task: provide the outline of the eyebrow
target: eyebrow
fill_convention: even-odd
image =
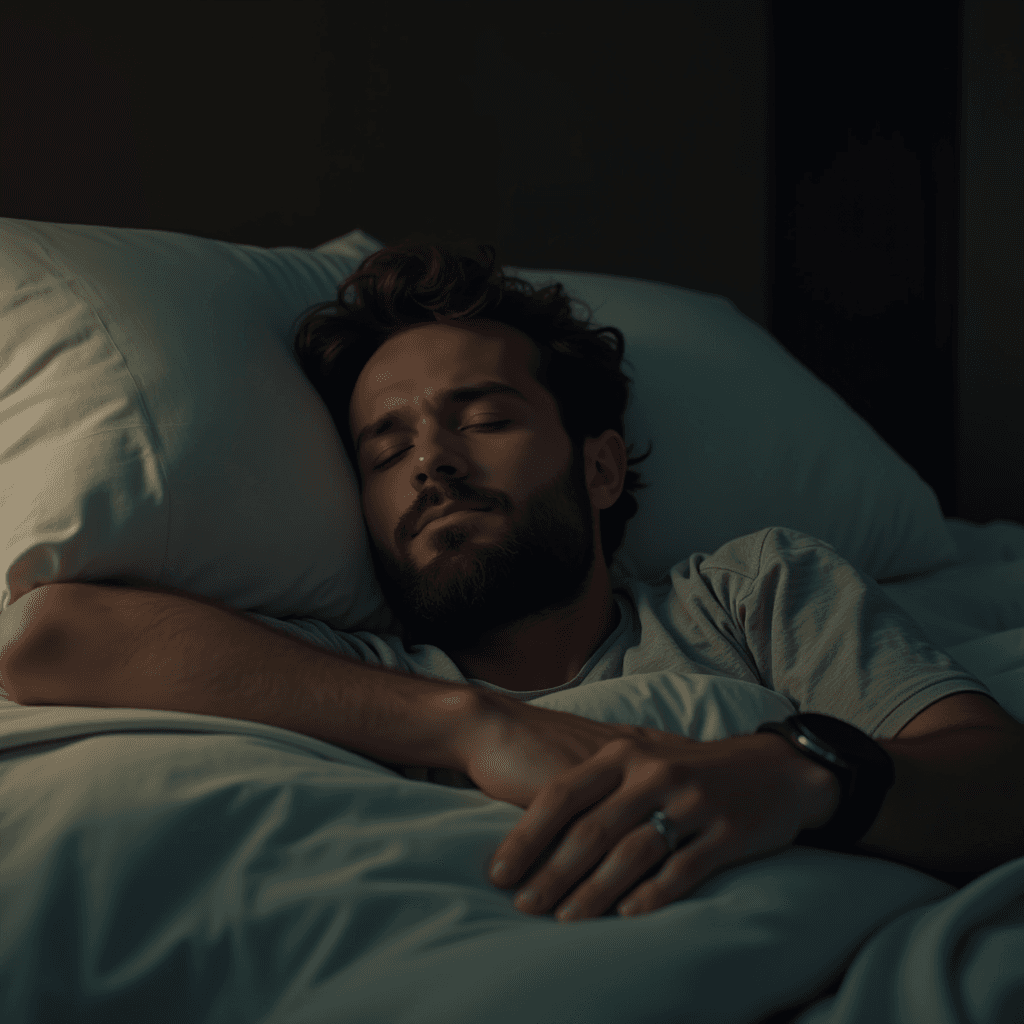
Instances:
[[[526,399],[520,391],[510,385],[497,381],[486,381],[479,384],[450,389],[441,393],[440,397],[441,403],[452,402],[467,404],[489,395],[500,394],[510,395],[519,399],[525,403]],[[408,414],[397,408],[379,417],[361,430],[357,439],[355,449],[357,457],[364,441],[384,433],[392,424],[396,418],[405,418]]]

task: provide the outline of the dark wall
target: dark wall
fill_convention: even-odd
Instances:
[[[631,274],[728,294],[746,314],[763,321],[767,40],[764,2],[698,3],[491,4],[231,2],[174,5],[172,16],[112,3],[94,10],[60,3],[5,19],[8,39],[15,27],[17,67],[2,68],[4,90],[21,94],[8,135],[20,139],[18,165],[5,167],[3,214],[39,219],[160,228],[264,245],[314,245],[358,226],[388,243],[412,231],[496,241],[507,263]]]
[[[959,299],[957,446],[959,514],[978,522],[997,517],[1024,523],[1024,4],[1019,0],[965,0],[960,177],[961,213]]]
[[[946,515],[955,515],[956,321],[958,207],[957,170],[961,8],[960,0],[931,0],[927,3],[822,4],[817,0],[783,0],[772,5],[773,49],[774,245],[770,330],[803,362],[844,397],[932,486]]]
[[[495,5],[466,2],[366,4],[287,2],[181,3],[170,8],[52,3],[0,15],[6,46],[0,69],[7,146],[0,163],[0,215],[61,222],[156,228],[254,244],[313,246],[358,226],[388,243],[413,232],[493,242],[508,265],[595,271],[656,280],[727,296],[842,395],[933,485],[947,514],[958,513],[955,468],[973,455],[957,415],[957,259],[956,182],[960,12],[956,2],[832,5],[791,0]],[[975,482],[971,518],[1024,518],[1024,488],[982,488]],[[988,365],[984,339],[973,348],[974,365]],[[996,458],[983,479],[1007,473]],[[991,431],[975,436],[971,444],[991,444]]]

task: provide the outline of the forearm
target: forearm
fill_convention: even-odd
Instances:
[[[371,665],[320,649],[213,602],[180,594],[62,583],[45,620],[36,625],[31,642],[11,664],[11,679],[36,695],[31,703],[151,709],[188,712],[254,721],[296,731],[354,751],[385,764],[462,768],[455,743],[459,730],[475,708],[478,696],[472,688]]]
[[[903,740],[879,741],[895,762],[896,778],[873,824],[858,845],[858,852],[898,861],[932,873],[964,875],[963,881],[1024,854],[1024,759],[1019,740],[993,729],[974,727]]]

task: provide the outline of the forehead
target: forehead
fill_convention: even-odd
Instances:
[[[517,386],[527,397],[539,387],[533,377],[539,357],[538,349],[525,334],[507,325],[485,321],[474,321],[474,326],[469,328],[441,322],[418,325],[392,337],[377,350],[364,367],[353,391],[350,406],[350,423],[355,428],[382,410],[383,392],[400,383],[407,383],[411,389],[431,389],[439,391],[473,382],[484,377],[506,381]]]

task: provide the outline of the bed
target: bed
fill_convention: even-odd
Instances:
[[[1024,1020],[1024,857],[959,886],[894,862],[797,846],[718,874],[687,898],[646,916],[567,923],[521,915],[485,875],[492,853],[523,811],[473,790],[407,778],[351,751],[261,723],[174,712],[0,703],[0,1015],[5,1022],[172,1021],[357,1024],[734,1022],[738,1024],[1007,1024]],[[40,583],[74,580],[153,583],[191,591],[264,616],[319,618],[338,629],[382,631],[395,625],[371,572],[353,472],[327,412],[288,348],[293,324],[383,243],[357,230],[312,250],[247,247],[173,233],[0,219],[0,611]],[[612,571],[651,580],[687,556],[767,525],[787,525],[823,539],[877,582],[1017,720],[1024,722],[1024,526],[1000,520],[981,525],[943,517],[933,492],[854,412],[725,299],[663,284],[560,270],[506,268],[536,284],[558,279],[601,320],[624,330],[633,389],[625,441],[654,444],[644,492]],[[792,713],[783,697],[724,677],[649,673],[547,695],[539,704],[608,721],[633,721],[704,740],[733,735]]]

